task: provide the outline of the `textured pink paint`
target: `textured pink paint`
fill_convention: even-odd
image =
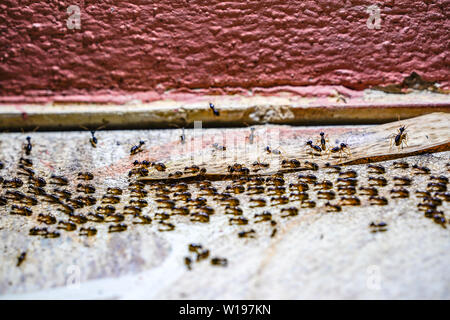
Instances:
[[[312,94],[314,90],[297,88],[301,86],[343,86],[357,90],[376,85],[399,83],[414,70],[426,80],[440,82],[443,88],[450,88],[449,34],[450,28],[450,0],[335,1],[235,0],[224,2],[213,0],[124,1],[102,0],[66,1],[2,0],[0,4],[0,102],[107,101],[122,103],[137,98],[147,101],[158,99],[164,94],[205,92],[215,94],[232,93],[269,92],[274,88],[289,88],[301,95]],[[66,25],[68,6],[75,4],[81,7],[81,30],[69,30]],[[381,10],[381,30],[369,29],[366,24],[368,17],[367,6],[377,3]]]

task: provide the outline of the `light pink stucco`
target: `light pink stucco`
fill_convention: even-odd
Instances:
[[[450,87],[450,58],[448,53],[450,42],[450,1],[396,0],[387,1],[263,0],[232,0],[224,2],[213,0],[131,0],[125,1],[99,0],[69,1],[3,0],[0,4],[0,101],[53,101],[57,97],[67,96],[69,100],[90,101],[99,96],[129,97],[139,95],[145,100],[153,100],[164,92],[194,92],[198,89],[211,93],[245,92],[253,88],[289,87],[338,85],[358,90],[372,86],[399,83],[414,71],[428,81],[438,81],[444,89]],[[78,5],[81,9],[81,29],[67,29],[68,5]],[[369,16],[367,6],[377,4],[381,10],[381,29],[369,29],[366,23]]]

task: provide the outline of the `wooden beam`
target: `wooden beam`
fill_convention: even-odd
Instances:
[[[253,96],[249,97],[240,95],[226,96],[202,96],[181,100],[160,100],[149,103],[143,103],[116,105],[96,104],[15,105],[9,104],[0,105],[0,130],[18,131],[23,130],[34,130],[37,126],[41,130],[68,130],[79,129],[81,125],[93,129],[106,124],[106,129],[130,129],[192,127],[195,121],[202,121],[202,127],[234,127],[270,123],[274,124],[313,125],[379,124],[401,119],[406,119],[433,112],[450,112],[450,95],[426,93],[392,94],[386,93],[366,94],[362,97],[345,99],[341,97],[309,98],[290,95]],[[220,112],[220,116],[215,116],[208,106],[211,101]]]

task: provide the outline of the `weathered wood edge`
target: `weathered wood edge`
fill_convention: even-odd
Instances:
[[[93,129],[106,124],[106,129],[141,129],[193,127],[195,121],[201,121],[203,127],[237,127],[269,123],[276,124],[305,125],[379,124],[402,119],[406,119],[434,112],[450,112],[450,95],[442,95],[437,96],[419,95],[412,96],[395,94],[391,94],[378,98],[354,98],[337,102],[335,98],[312,98],[285,96],[256,96],[252,97],[236,96],[202,96],[193,101],[160,100],[149,103],[142,103],[118,105],[94,104],[18,105],[0,104],[0,130],[9,131],[33,130],[37,127],[41,130],[79,130],[81,125]],[[220,116],[214,116],[209,107],[209,102],[213,102],[220,111]]]

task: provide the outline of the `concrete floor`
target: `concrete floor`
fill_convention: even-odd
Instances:
[[[208,224],[191,222],[188,216],[171,216],[170,221],[177,227],[172,232],[160,232],[158,223],[154,218],[158,211],[153,197],[148,197],[149,205],[143,212],[154,219],[150,225],[134,225],[131,215],[126,216],[127,231],[109,234],[108,223],[89,222],[84,226],[94,226],[99,231],[95,237],[83,237],[76,231],[71,232],[61,231],[60,238],[50,239],[28,235],[29,228],[45,226],[37,221],[38,213],[53,213],[59,220],[68,218],[53,205],[42,202],[33,207],[33,216],[9,215],[10,205],[0,207],[0,299],[102,299],[106,298],[121,299],[135,298],[152,299],[370,299],[450,299],[450,275],[448,271],[450,260],[450,224],[445,228],[428,219],[417,208],[418,199],[413,191],[425,189],[429,180],[429,175],[413,175],[411,170],[392,169],[392,160],[380,163],[387,168],[388,186],[378,188],[381,194],[390,200],[387,206],[371,206],[367,196],[359,195],[361,206],[343,208],[342,212],[334,213],[326,212],[324,205],[328,200],[317,199],[317,191],[308,190],[309,197],[317,203],[316,208],[301,208],[297,216],[281,218],[281,208],[301,205],[299,201],[280,206],[271,206],[268,195],[253,195],[268,199],[267,207],[251,208],[247,193],[236,195],[249,222],[246,226],[229,225],[230,215],[224,214],[224,206],[206,195],[208,205],[216,209]],[[129,182],[127,174],[134,159],[164,161],[170,169],[170,163],[189,158],[180,140],[181,130],[100,131],[96,135],[99,141],[96,149],[89,145],[89,132],[42,132],[28,133],[32,138],[33,148],[31,156],[36,174],[49,179],[51,174],[65,175],[71,180],[68,189],[75,193],[76,174],[82,170],[94,173],[95,196],[100,199],[108,187],[115,186],[126,189]],[[2,133],[0,137],[1,144],[0,159],[5,165],[0,174],[5,180],[16,176],[18,159],[24,156],[25,133]],[[259,134],[265,130],[277,128],[294,132],[289,139],[281,138],[282,144],[303,143],[323,128],[333,140],[358,127],[317,127],[259,126],[256,130]],[[410,165],[417,164],[429,167],[433,175],[449,175],[446,165],[450,160],[450,151],[404,158]],[[184,265],[189,243],[199,243],[210,250],[210,257],[225,257],[228,261],[228,267],[212,266],[209,258],[193,264],[191,272]],[[204,129],[202,149],[214,155],[213,161],[220,161],[221,153],[210,146],[224,132],[248,137],[250,128],[238,129]],[[409,199],[391,199],[389,192],[393,187],[392,176],[405,176],[413,178]],[[255,223],[254,214],[269,210],[277,223],[276,236],[270,237],[273,230],[269,223]],[[366,185],[368,180],[367,165],[355,165],[350,167],[358,172],[358,186]],[[368,224],[382,221],[388,223],[387,232],[372,233]],[[146,141],[142,155],[130,156],[129,151],[140,140]],[[336,180],[337,176],[321,170],[313,173],[320,179]],[[238,238],[238,232],[255,229],[255,238]],[[118,211],[129,201],[129,192],[125,191],[117,207]],[[213,184],[221,193],[231,181],[218,181]],[[298,173],[285,174],[286,185],[297,180]],[[27,252],[26,260],[17,268],[17,258],[23,250]],[[448,201],[439,207],[450,220]],[[82,213],[92,212],[95,207],[87,207],[76,211]],[[192,130],[185,130],[187,140],[194,134]],[[190,191],[198,196],[198,190],[190,185]],[[50,191],[54,188],[47,185],[46,190]],[[47,226],[51,231],[57,227]]]

